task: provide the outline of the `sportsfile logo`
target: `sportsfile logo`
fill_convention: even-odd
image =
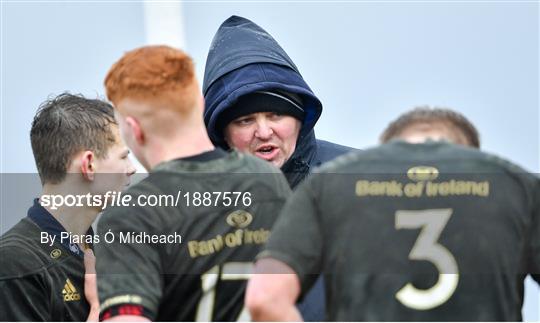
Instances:
[[[64,301],[67,302],[74,301],[78,301],[82,298],[81,297],[72,283],[69,278],[68,278],[62,291],[62,293],[64,297]]]

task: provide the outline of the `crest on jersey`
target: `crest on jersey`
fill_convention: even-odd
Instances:
[[[253,220],[253,216],[248,212],[244,210],[236,210],[228,215],[226,220],[229,225],[238,228],[244,228],[248,226],[252,221]]]
[[[53,259],[58,259],[61,255],[62,253],[60,249],[55,249],[50,252],[50,257]]]
[[[437,168],[429,166],[417,166],[410,168],[407,172],[407,174],[408,178],[414,181],[424,181],[435,180],[439,175],[439,171]]]

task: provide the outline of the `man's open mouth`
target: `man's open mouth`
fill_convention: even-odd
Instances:
[[[269,154],[275,150],[277,148],[273,146],[265,146],[255,150],[259,153],[264,154]]]
[[[259,157],[267,160],[271,160],[273,158],[278,154],[279,150],[278,146],[272,145],[262,145],[255,150],[255,155]]]

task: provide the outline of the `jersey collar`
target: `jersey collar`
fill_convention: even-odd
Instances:
[[[55,240],[60,242],[61,245],[67,250],[73,254],[82,258],[84,253],[81,249],[78,244],[69,242],[69,239],[63,239],[66,241],[62,241],[61,236],[62,232],[67,232],[60,222],[53,217],[44,207],[40,205],[38,197],[34,201],[33,206],[29,208],[28,213],[27,211],[28,218],[38,225],[43,232],[47,232],[48,234],[56,236]],[[87,232],[87,235],[95,235],[91,226]]]

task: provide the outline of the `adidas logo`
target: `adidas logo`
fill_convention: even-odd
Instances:
[[[68,278],[62,291],[63,297],[64,295],[64,300],[65,302],[74,301],[78,301],[82,298],[81,297],[72,283],[69,278]]]

